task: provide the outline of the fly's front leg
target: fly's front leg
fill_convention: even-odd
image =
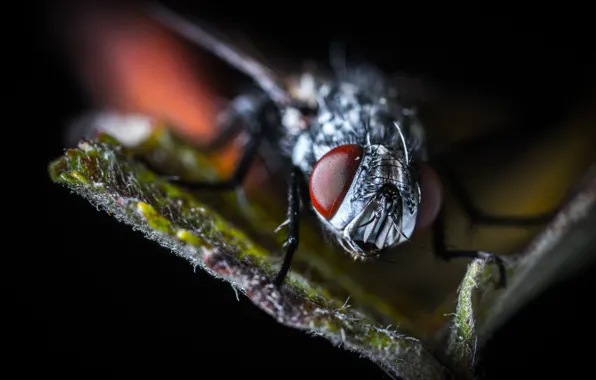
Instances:
[[[441,179],[445,181],[457,202],[460,204],[472,223],[496,226],[521,227],[528,227],[539,226],[548,223],[556,214],[557,210],[537,215],[522,216],[500,215],[492,215],[477,207],[469,193],[462,183],[452,170],[448,166],[448,164],[444,164],[445,158],[439,155],[433,154],[432,159],[432,165],[439,172]],[[446,248],[445,241],[445,216],[443,207],[439,213],[433,227],[433,247],[436,256],[447,261],[456,258],[468,258],[473,259],[478,258],[487,259],[497,264],[499,268],[500,276],[499,287],[506,287],[506,273],[502,258],[494,254],[486,252],[470,250],[451,250]]]
[[[529,227],[539,225],[546,223],[554,216],[553,212],[540,215],[522,216],[497,216],[486,213],[477,207],[473,202],[471,197],[452,171],[445,165],[440,165],[436,164],[441,173],[441,178],[446,181],[448,186],[456,199],[461,205],[473,223],[489,225]],[[486,259],[497,264],[499,268],[500,280],[497,287],[506,287],[506,274],[504,265],[502,259],[498,256],[488,252],[469,250],[453,250],[447,249],[445,242],[445,218],[444,207],[442,207],[433,226],[433,246],[435,255],[444,260],[448,261],[455,258]]]
[[[306,212],[312,215],[315,215],[312,205],[310,197],[310,193],[307,181],[302,174],[296,175],[298,184],[298,190],[302,204],[302,208],[301,210]],[[298,167],[294,169],[299,173],[301,173]]]
[[[471,250],[448,250],[446,246],[445,237],[445,225],[444,208],[442,208],[439,213],[435,222],[432,228],[432,238],[434,255],[446,261],[458,258],[483,259],[494,262],[498,265],[500,278],[497,288],[502,288],[506,286],[507,281],[505,267],[502,260],[499,256],[486,252]]]
[[[302,174],[298,167],[294,166],[290,174],[288,190],[288,217],[287,221],[288,225],[288,236],[284,246],[286,250],[282,265],[274,281],[274,285],[280,288],[287,276],[293,257],[299,243],[300,201],[301,203],[300,195],[304,193],[301,189],[302,188],[301,184]]]

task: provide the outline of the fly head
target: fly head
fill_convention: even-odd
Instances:
[[[367,145],[353,144],[338,145],[320,158],[314,166],[309,181],[310,195],[314,210],[327,229],[334,233],[339,244],[356,259],[363,258],[377,257],[385,251],[409,239],[414,231],[420,202],[420,188],[415,171],[405,150],[391,149],[382,144]]]

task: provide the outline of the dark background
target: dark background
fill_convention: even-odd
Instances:
[[[49,181],[45,165],[63,152],[64,142],[61,127],[90,103],[49,37],[44,11],[53,4],[48,1],[34,12],[35,51],[27,79],[34,83],[29,101],[31,115],[40,117],[35,125],[40,154],[32,165],[38,170],[45,214],[43,233],[26,237],[21,243],[22,250],[12,253],[7,268],[9,283],[4,340],[6,360],[21,373],[32,371],[45,375],[74,375],[85,378],[92,374],[149,376],[157,373],[175,377],[229,377],[239,375],[282,378],[293,375],[375,379],[388,378],[374,365],[352,353],[332,347],[327,341],[279,325],[241,296],[238,302],[231,287],[200,272],[194,273],[190,265],[103,213],[99,213],[85,201]],[[593,47],[578,18],[555,22],[537,17],[519,22],[517,30],[511,18],[470,16],[446,17],[417,13],[380,3],[365,2],[352,9],[344,3],[323,10],[320,4],[238,4],[222,1],[193,10],[194,1],[169,2],[175,9],[244,26],[291,47],[294,54],[326,58],[329,38],[341,36],[364,51],[369,59],[379,61],[389,69],[396,66],[513,100],[519,105],[520,117],[530,119],[564,117],[566,109],[585,91],[585,78],[595,66]],[[589,371],[592,317],[590,301],[594,292],[593,267],[586,270],[537,299],[509,322],[482,354],[481,371],[487,379],[508,378],[520,373],[537,375]],[[336,11],[348,11],[342,17]]]

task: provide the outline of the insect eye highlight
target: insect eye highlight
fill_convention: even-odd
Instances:
[[[315,209],[326,219],[331,219],[339,207],[351,185],[364,153],[363,147],[357,144],[345,144],[337,147],[328,152],[315,164],[313,171],[310,177],[309,188],[311,200]]]

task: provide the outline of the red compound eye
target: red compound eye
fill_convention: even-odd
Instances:
[[[362,158],[364,151],[360,145],[354,144],[349,144],[336,147],[324,155],[315,165],[312,172],[309,185],[310,195],[314,207],[324,218],[329,219],[335,214],[351,185]]]

